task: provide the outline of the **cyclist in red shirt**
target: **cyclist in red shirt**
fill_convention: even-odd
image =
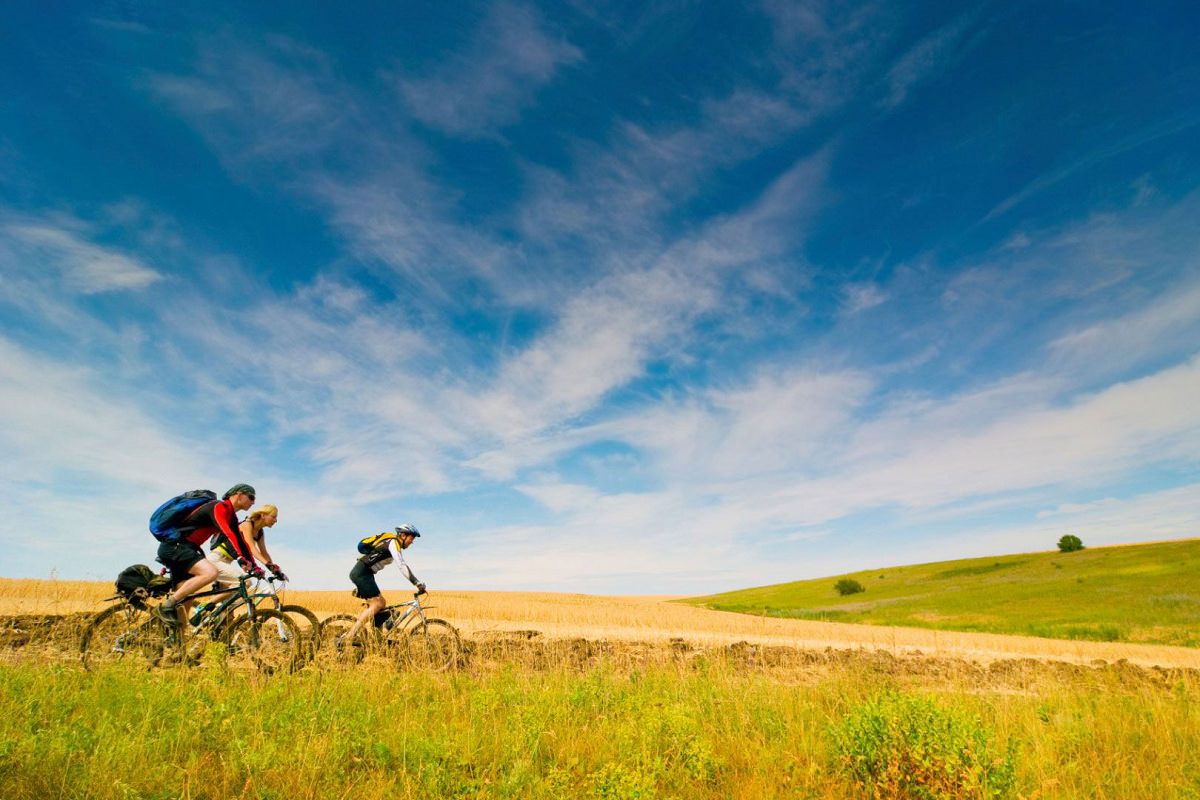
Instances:
[[[178,529],[181,535],[176,539],[162,542],[159,547],[157,560],[167,566],[177,587],[159,607],[159,615],[174,625],[179,622],[178,606],[193,594],[217,579],[218,573],[214,564],[206,559],[200,547],[216,534],[223,534],[228,538],[247,573],[261,578],[263,574],[240,530],[236,513],[248,510],[255,501],[255,490],[251,485],[240,483],[230,488],[219,501],[215,500],[196,508]]]

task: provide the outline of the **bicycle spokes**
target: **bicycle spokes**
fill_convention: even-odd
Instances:
[[[294,623],[285,616],[275,611],[259,611],[254,619],[247,617],[239,619],[230,627],[225,638],[226,644],[227,662],[231,668],[251,669],[270,674],[293,671],[303,665],[304,661],[301,648],[301,637]]]
[[[457,631],[443,620],[430,619],[416,625],[408,638],[407,657],[408,665],[414,669],[434,671],[441,671],[456,665],[459,657],[460,643]]]

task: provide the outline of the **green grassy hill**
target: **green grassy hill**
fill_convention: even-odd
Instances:
[[[1200,538],[1149,544],[1090,548],[1073,553],[1044,552],[971,559],[863,571],[840,576],[753,588],[681,601],[715,609],[777,617],[1096,640],[1200,646]],[[844,577],[862,584],[866,591],[841,597],[833,588]]]

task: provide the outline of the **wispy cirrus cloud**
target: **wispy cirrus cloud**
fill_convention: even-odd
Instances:
[[[9,237],[19,251],[18,257],[26,261],[26,270],[50,270],[59,274],[65,287],[84,294],[94,294],[141,289],[161,279],[160,273],[137,258],[116,248],[99,245],[89,239],[87,227],[76,218],[61,217],[41,219],[9,218],[0,222],[0,229]]]
[[[659,464],[659,481],[691,486],[699,496],[724,497],[764,524],[810,525],[886,507],[945,508],[999,498],[1000,506],[1017,507],[1035,490],[1083,491],[1149,468],[1174,468],[1200,460],[1192,398],[1197,389],[1196,350],[1185,333],[1198,322],[1193,309],[1194,282],[1178,264],[1190,248],[1161,228],[1163,217],[1148,221],[1135,216],[1114,229],[1115,220],[1091,221],[1026,242],[1025,268],[1053,260],[1058,285],[1036,284],[1042,297],[1086,298],[1074,316],[1059,321],[1075,328],[1043,339],[997,383],[970,383],[959,393],[921,395],[889,388],[909,368],[893,361],[862,369],[853,382],[835,372],[802,373],[802,378],[832,387],[809,412],[795,400],[811,390],[768,382],[746,389],[732,410],[715,395],[700,394],[685,403],[665,402],[595,426],[589,436],[625,442]],[[965,299],[977,292],[979,300],[1002,291],[990,279],[977,276],[978,286],[951,275],[940,292],[945,303],[967,306],[950,328],[940,319],[947,342],[943,359],[957,359],[971,352],[973,331],[1026,326],[1023,315],[981,318],[982,307]],[[1099,247],[1108,259],[1136,265],[1167,258],[1172,279],[1153,295],[1140,286],[1134,302],[1121,283],[1096,274],[1092,255]],[[1109,349],[1179,365],[1120,379],[1129,362],[1118,358],[1107,372],[1064,367],[1063,354],[1076,351],[1081,361],[1094,362]],[[740,502],[706,466],[726,459],[751,476],[756,464],[764,469]],[[843,343],[810,351],[810,358],[848,357]],[[804,434],[813,433],[827,444],[815,459]],[[907,291],[930,292],[928,283],[901,291],[896,301],[908,304]],[[882,306],[863,309],[863,315],[891,315],[893,310]],[[1110,320],[1112,304],[1132,311]],[[1032,296],[1015,302],[1036,309],[1040,300]],[[778,470],[779,484],[770,476],[772,464]],[[780,443],[774,457],[769,443]],[[774,410],[757,417],[757,408]]]
[[[358,98],[336,75],[326,54],[286,36],[268,35],[262,45],[250,46],[230,36],[203,37],[197,41],[197,55],[193,70],[185,73],[154,72],[137,79],[200,131],[224,160],[241,168],[288,162],[305,163],[337,147],[342,135],[360,121]]]
[[[773,2],[762,5],[772,31],[761,58],[771,71],[770,82],[741,81],[724,90],[696,96],[686,122],[648,124],[634,119],[617,119],[603,138],[574,141],[570,168],[553,170],[541,165],[526,165],[528,192],[513,216],[524,241],[550,249],[601,248],[605,254],[634,245],[665,249],[681,235],[671,229],[670,215],[702,191],[710,191],[751,159],[781,145],[838,112],[870,72],[888,37],[880,30],[887,16],[870,7],[848,12],[841,9],[815,9]],[[800,154],[797,160],[827,160],[834,145],[823,139]],[[634,34],[627,46],[642,46],[641,38]],[[647,17],[665,11],[649,9]]]
[[[1067,405],[1034,410],[999,404],[980,406],[973,397],[938,401],[936,417],[924,421],[920,408],[886,409],[897,418],[888,426],[861,427],[862,437],[872,439],[869,458],[838,442],[863,425],[867,384],[856,377],[799,373],[787,381],[762,383],[741,391],[734,402],[637,415],[603,427],[603,433],[653,455],[669,488],[644,494],[606,497],[607,506],[583,488],[542,485],[529,488],[530,495],[550,504],[562,524],[583,529],[608,506],[615,518],[660,515],[658,529],[670,528],[664,539],[680,543],[693,538],[732,546],[740,530],[797,532],[879,509],[902,514],[891,526],[902,527],[905,514],[920,520],[928,509],[944,509],[970,517],[970,501],[985,498],[1013,508],[1025,503],[1030,490],[1055,486],[1058,492],[1089,489],[1123,474],[1155,466],[1200,464],[1200,414],[1191,401],[1200,386],[1200,362],[1194,362],[1080,398]],[[957,403],[976,409],[966,415],[954,410]],[[1101,438],[1084,434],[1104,430]]]
[[[843,290],[843,312],[850,315],[857,314],[887,301],[887,295],[874,283],[856,283],[846,285]]]
[[[157,425],[124,400],[101,375],[78,364],[50,363],[8,340],[0,338],[0,411],[6,421],[2,437],[9,464],[20,464],[20,470],[10,473],[10,478],[45,483],[60,479],[62,471],[88,473],[105,482],[129,475],[139,475],[145,483],[162,487],[186,477],[186,463],[194,461],[180,444],[162,435]]]
[[[1200,125],[1200,118],[1191,113],[1163,120],[1157,120],[1128,131],[1126,135],[1083,153],[1071,157],[1058,166],[1039,176],[992,207],[976,226],[990,222],[1042,192],[1072,177],[1095,167],[1109,160],[1164,138],[1171,137]]]
[[[1069,331],[1050,343],[1049,350],[1056,363],[1078,374],[1078,365],[1091,365],[1101,360],[1107,370],[1122,370],[1136,365],[1149,353],[1165,353],[1190,350],[1193,343],[1200,340],[1200,264],[1197,264],[1192,279],[1175,285],[1140,308],[1112,318],[1097,320],[1083,328]]]
[[[938,73],[952,68],[957,61],[963,57],[964,40],[977,22],[978,12],[972,12],[963,15],[926,36],[906,51],[889,70],[886,77],[887,95],[880,103],[884,108],[891,109],[901,105],[914,88]]]
[[[322,210],[331,229],[342,235],[352,256],[388,266],[404,282],[417,283],[428,301],[449,304],[461,294],[464,283],[482,279],[503,296],[512,280],[499,277],[500,266],[512,262],[507,247],[488,233],[459,219],[456,190],[447,190],[429,177],[437,162],[429,148],[408,129],[411,122],[401,111],[372,101],[370,95],[340,79],[329,56],[290,38],[272,35],[264,45],[227,37],[202,37],[197,43],[197,57],[190,73],[152,75],[146,86],[200,132],[236,178],[277,187]]]
[[[989,418],[965,417],[961,427],[930,426],[922,433],[910,428],[894,444],[891,454],[875,464],[860,464],[847,481],[844,496],[912,506],[941,505],[996,493],[1017,493],[1037,486],[1098,484],[1149,465],[1200,461],[1200,412],[1189,399],[1200,387],[1200,361],[1194,360],[1141,379],[1113,385],[1103,391],[1078,395],[1062,406],[1051,402],[1031,409],[1028,404]],[[938,405],[953,407],[953,399]]]
[[[604,141],[577,142],[571,170],[561,171],[526,164],[528,190],[522,202],[495,217],[502,225],[511,220],[522,234],[521,248],[463,218],[456,192],[446,192],[430,175],[438,170],[435,158],[400,112],[379,114],[379,105],[338,80],[331,58],[285,37],[268,37],[266,47],[224,38],[201,39],[192,73],[154,75],[148,85],[202,132],[216,150],[240,175],[255,163],[286,171],[284,183],[300,195],[324,206],[331,225],[343,235],[356,255],[381,261],[443,301],[460,295],[464,283],[480,280],[505,304],[540,305],[593,274],[600,259],[605,270],[654,259],[654,250],[672,246],[661,217],[717,171],[736,165],[839,105],[863,67],[846,50],[871,46],[861,21],[850,19],[829,26],[817,35],[826,55],[797,60],[778,54],[786,90],[773,92],[747,86],[698,100],[699,123],[653,128],[619,120]],[[537,14],[521,6],[502,4],[491,9],[494,24],[482,24],[472,42],[442,69],[425,79],[398,78],[416,98],[409,115],[431,114],[456,130],[505,118],[504,108],[521,109],[557,70],[582,56],[568,44],[546,32]],[[779,40],[780,47],[809,54],[812,38]]]
[[[452,135],[472,137],[482,136],[517,120],[524,108],[532,104],[538,91],[551,82],[559,69],[581,62],[584,53],[565,39],[548,31],[535,7],[504,1],[493,6],[474,32],[470,43],[462,50],[442,62],[430,73],[422,76],[396,75],[396,87],[413,116],[424,123]]]
[[[708,571],[717,559],[729,586],[827,574],[850,562],[863,566],[911,562],[913,552],[937,559],[936,545],[924,552],[918,536],[877,543],[873,558],[853,553],[856,539],[822,533],[822,551],[805,553],[800,562],[764,566],[760,558],[749,554],[743,532],[779,531],[778,547],[803,547],[809,530],[877,510],[893,513],[890,529],[919,528],[931,509],[970,520],[972,499],[984,499],[996,508],[1020,508],[1034,488],[1055,487],[1055,495],[1082,490],[1120,474],[1169,463],[1200,463],[1200,419],[1190,402],[1200,383],[1200,364],[1192,363],[1078,399],[1063,407],[1029,411],[1010,402],[980,403],[972,396],[939,400],[934,409],[884,409],[905,419],[904,426],[864,428],[863,437],[873,439],[870,459],[839,448],[838,441],[870,418],[863,391],[875,388],[855,377],[800,372],[784,380],[762,381],[728,398],[713,396],[708,404],[638,413],[620,422],[596,427],[595,436],[623,441],[654,456],[663,489],[633,494],[602,494],[587,486],[549,481],[521,487],[555,514],[552,539],[565,549],[547,555],[535,530],[528,543],[529,528],[505,546],[516,557],[553,562],[556,586],[585,586],[609,569],[625,575],[626,591],[636,591],[636,577],[620,563],[672,563],[688,578],[662,578],[682,592],[714,580]],[[1099,543],[1125,541],[1131,527],[1163,537],[1194,535],[1195,487],[1113,501],[1066,519],[1031,521],[1028,525],[963,534],[972,555],[1013,548],[1044,548],[1065,523]],[[589,550],[596,530],[654,530],[657,535],[626,543],[617,554]],[[498,575],[491,580],[498,587],[518,584]],[[1098,442],[1083,432],[1105,430]],[[1106,464],[1107,477],[1096,473],[1096,463]],[[687,543],[704,542],[701,553]],[[941,412],[926,421],[927,410]]]
[[[797,162],[740,213],[716,220],[693,236],[676,241],[659,253],[650,248],[628,252],[631,263],[592,283],[559,309],[556,320],[541,337],[501,364],[493,384],[482,396],[483,427],[496,435],[506,450],[521,441],[522,447],[599,408],[607,395],[644,375],[648,361],[656,359],[674,360],[682,355],[694,326],[710,316],[723,323],[730,312],[730,300],[744,270],[752,270],[795,242],[807,217],[819,206],[826,159],[824,154]],[[503,472],[518,469],[519,461],[490,452],[480,455],[476,463]],[[646,258],[646,265],[637,269],[638,260]]]

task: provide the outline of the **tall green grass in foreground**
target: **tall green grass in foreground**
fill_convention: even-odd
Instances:
[[[870,570],[840,576],[760,587],[681,601],[720,610],[780,617],[1039,636],[1055,638],[1200,646],[1200,538],[1168,542],[1087,549],[1072,553],[1046,552],[990,557]],[[866,591],[842,596],[834,588],[839,579],[857,581]]]
[[[31,663],[0,666],[0,798],[422,798],[817,798],[878,797],[1200,798],[1200,684],[1192,673],[1131,677],[1121,669],[1045,673],[994,689],[941,673],[915,682],[871,671],[852,659],[807,673],[754,671],[713,660],[628,670],[602,665],[585,671],[508,667],[477,674],[415,675],[355,670],[310,672],[268,680],[226,674],[216,667],[148,673],[119,669],[90,675],[70,666]],[[960,783],[954,794],[901,793],[895,773],[914,763],[991,773],[987,781]],[[998,794],[965,793],[964,785],[993,788]],[[958,760],[947,767],[939,753]]]

